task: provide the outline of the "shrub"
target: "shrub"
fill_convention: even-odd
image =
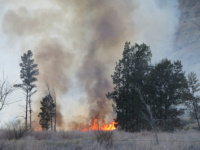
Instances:
[[[57,133],[55,133],[51,131],[37,131],[39,132],[35,132],[31,134],[38,140],[48,140],[52,138],[50,137],[52,137]]]
[[[7,123],[5,128],[4,129],[5,135],[8,140],[16,139],[20,139],[28,135],[28,133],[29,135],[31,131],[27,129],[26,128],[24,124],[21,120],[15,120],[17,121],[13,121],[9,123]]]
[[[4,140],[0,140],[0,150],[3,150],[6,146],[6,141]]]
[[[105,131],[97,130],[99,131],[94,131],[95,138],[97,141],[98,142],[101,144],[106,145],[104,146],[109,147],[113,145],[113,132],[111,131]]]

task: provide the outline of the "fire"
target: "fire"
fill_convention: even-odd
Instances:
[[[34,128],[34,131],[37,132],[39,130],[36,128]]]
[[[83,132],[88,131],[94,131],[98,130],[109,131],[117,129],[116,128],[115,125],[118,124],[114,121],[110,123],[106,124],[104,120],[103,120],[101,124],[100,122],[96,117],[92,122],[90,126],[85,125],[83,129],[82,130]]]

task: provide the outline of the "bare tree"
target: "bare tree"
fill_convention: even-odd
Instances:
[[[134,85],[134,88],[135,90],[138,94],[140,99],[144,105],[146,109],[147,113],[147,114],[143,112],[143,117],[149,122],[151,127],[152,127],[153,131],[154,131],[157,144],[159,144],[158,136],[157,134],[156,123],[157,119],[154,118],[153,115],[151,107],[146,103],[144,98],[141,92],[141,90]]]
[[[55,107],[55,111],[54,124],[54,132],[56,132],[56,94],[55,89],[53,90],[54,98]]]
[[[5,147],[6,149],[7,144],[6,146],[6,141],[5,140],[1,140],[0,143],[0,150],[4,150]]]
[[[7,98],[15,89],[12,84],[9,84],[7,80],[6,78],[5,80],[4,76],[2,80],[0,80],[0,111],[7,105],[12,103],[8,103],[7,101]]]
[[[197,120],[198,126],[199,130],[200,128],[200,120],[199,122],[200,118],[200,97],[195,95],[196,93],[200,91],[200,84],[196,76],[196,73],[192,72],[189,74],[188,75],[188,86],[190,91],[190,95],[188,100],[186,102],[187,107],[189,108],[191,117]]]

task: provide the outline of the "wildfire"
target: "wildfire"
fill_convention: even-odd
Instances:
[[[92,122],[90,126],[85,125],[83,129],[82,130],[83,132],[88,131],[94,131],[99,130],[108,131],[115,130],[116,129],[115,125],[118,124],[114,121],[110,123],[106,124],[104,120],[103,120],[101,124],[99,120],[99,119],[95,118]]]

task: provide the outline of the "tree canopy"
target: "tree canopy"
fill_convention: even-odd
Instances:
[[[145,93],[147,98],[147,102],[152,108],[154,117],[158,119],[159,121],[159,126],[160,126],[165,130],[172,130],[174,127],[179,125],[180,121],[178,117],[184,113],[183,109],[177,107],[184,102],[183,101],[183,96],[185,91],[187,91],[187,81],[185,75],[185,74],[182,69],[181,61],[177,61],[173,63],[169,60],[167,59],[163,59],[162,61],[155,65],[147,76],[146,79]]]
[[[40,119],[39,123],[41,126],[43,130],[48,130],[50,127],[50,125],[52,117],[54,117],[55,113],[54,114],[55,110],[55,104],[52,97],[50,96],[52,95],[47,95],[42,99],[41,104],[40,111],[41,109],[41,111],[38,116]]]
[[[113,92],[107,94],[108,99],[113,99],[114,103],[114,109],[116,110],[117,116],[117,120],[118,124],[121,128],[126,130],[129,131],[134,131],[138,130],[143,127],[146,126],[143,117],[142,119],[143,104],[140,99],[138,94],[134,87],[135,86],[140,89],[143,89],[145,84],[145,77],[148,73],[150,69],[151,56],[152,56],[151,52],[149,47],[144,44],[139,45],[137,44],[131,47],[130,43],[126,42],[124,47],[123,56],[121,60],[116,64],[114,75],[111,76],[113,80],[113,84],[115,85]]]
[[[184,96],[188,89],[187,80],[180,61],[176,61],[172,63],[169,59],[164,59],[154,66],[151,63],[151,58],[152,56],[150,48],[144,44],[136,44],[131,46],[129,42],[126,42],[124,47],[123,56],[116,65],[114,73],[112,76],[114,87],[113,91],[108,93],[107,96],[108,99],[112,99],[114,103],[113,107],[116,112],[117,116],[116,120],[121,129],[128,131],[137,131],[143,129],[147,129],[150,127],[147,121],[144,116],[151,114],[151,118],[155,119],[160,127],[164,130],[172,130],[179,125],[180,121],[179,117],[183,114],[184,110],[177,107],[183,103]]]

